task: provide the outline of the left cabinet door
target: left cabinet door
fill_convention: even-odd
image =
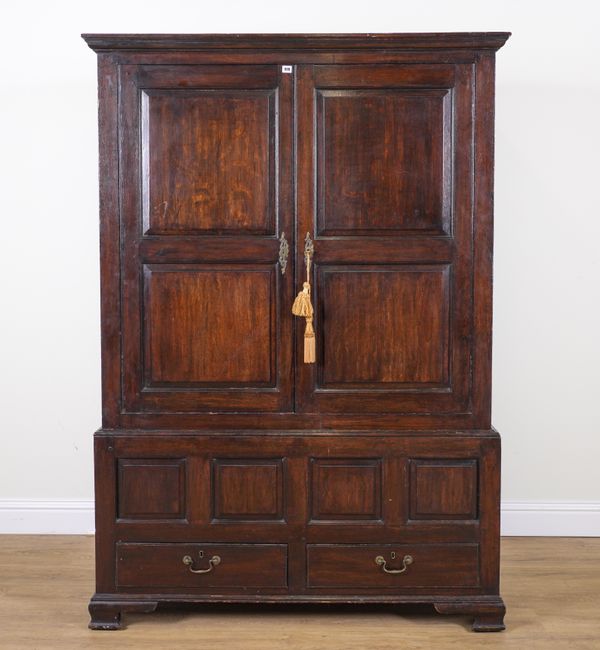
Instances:
[[[293,299],[293,255],[286,267],[280,261],[280,240],[283,234],[293,250],[292,117],[293,78],[274,65],[123,65],[119,67],[119,181],[120,193],[123,411],[129,413],[262,412],[291,410],[292,403],[292,327],[289,306]]]

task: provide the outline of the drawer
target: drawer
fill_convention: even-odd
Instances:
[[[396,545],[307,545],[307,583],[309,587],[343,587],[365,589],[416,587],[474,587],[479,585],[478,544],[402,544]],[[398,571],[393,574],[386,571]]]
[[[259,544],[145,543],[116,543],[117,587],[169,588],[183,588],[197,590],[215,587],[227,587],[236,588],[287,587],[287,546],[276,544]]]

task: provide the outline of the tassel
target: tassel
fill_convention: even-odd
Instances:
[[[306,326],[304,336],[304,363],[315,363],[316,359],[316,354],[315,335],[312,323],[312,316],[306,318]]]
[[[304,336],[304,363],[315,363],[316,359],[316,353],[315,334],[313,326],[313,316],[314,310],[311,302],[310,271],[311,263],[314,250],[312,241],[308,232],[305,239],[305,256],[307,279],[303,284],[303,288],[296,297],[292,307],[292,312],[295,316],[304,317],[306,321]]]
[[[313,308],[311,303],[310,290],[310,284],[306,281],[303,285],[303,290],[300,291],[293,304],[292,309],[292,313],[297,316],[304,317],[313,317]]]
[[[304,336],[304,363],[315,363],[316,357],[315,332],[313,326],[313,307],[311,302],[310,289],[310,284],[306,281],[303,285],[303,290],[299,293],[294,302],[292,308],[292,313],[297,316],[306,318],[306,324]]]

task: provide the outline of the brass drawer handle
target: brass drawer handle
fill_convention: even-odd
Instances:
[[[409,555],[405,555],[402,562],[402,569],[388,569],[386,565],[386,561],[383,556],[377,556],[375,559],[375,563],[379,566],[381,566],[384,572],[391,574],[400,574],[404,573],[407,569],[409,565],[413,563],[413,558]]]
[[[209,561],[209,567],[206,569],[194,569],[193,566],[194,561],[191,556],[187,555],[183,557],[183,564],[189,567],[189,571],[196,574],[202,574],[210,572],[214,569],[213,568],[221,563],[221,559],[219,555],[214,555]]]

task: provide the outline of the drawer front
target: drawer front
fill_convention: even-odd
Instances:
[[[479,585],[479,556],[477,544],[401,544],[395,545],[307,545],[307,585],[312,588],[331,587],[362,589],[382,588],[399,589],[406,587],[475,587]]]
[[[243,588],[287,587],[287,546],[275,544],[227,544],[175,543],[171,544],[157,543],[118,543],[116,547],[117,559],[117,586],[122,587],[167,588],[182,588],[196,590],[217,587]]]

